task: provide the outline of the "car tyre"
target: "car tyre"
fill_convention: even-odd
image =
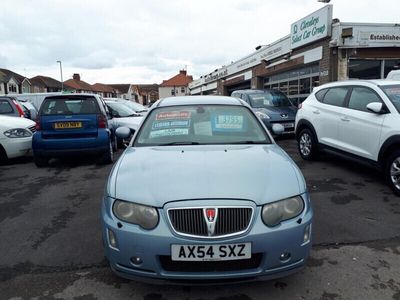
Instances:
[[[34,161],[35,165],[39,168],[48,166],[49,159],[48,158],[35,155],[34,156]]]
[[[400,196],[400,151],[395,151],[389,155],[387,161],[386,160],[385,174],[389,185],[397,196]]]
[[[2,146],[0,144],[0,165],[6,164],[8,160],[8,157],[6,152]]]
[[[318,147],[316,138],[312,131],[308,128],[306,128],[302,130],[301,131],[298,138],[298,150],[300,154],[301,157],[306,160],[311,160],[315,159],[318,153]]]
[[[114,133],[113,140],[112,144],[113,152],[117,152],[120,147],[119,147],[118,143],[118,139],[116,135]]]
[[[109,164],[113,163],[114,159],[114,154],[113,147],[111,139],[110,138],[108,149],[102,156],[100,160],[100,163],[103,164]]]

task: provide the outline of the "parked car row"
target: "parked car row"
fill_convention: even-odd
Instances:
[[[8,116],[8,119],[2,118],[1,123],[2,135],[0,145],[0,155],[2,161],[18,156],[22,156],[33,150],[35,164],[39,167],[46,166],[50,158],[76,155],[95,154],[99,156],[99,161],[110,164],[113,160],[113,153],[119,148],[123,148],[123,141],[116,138],[115,131],[119,126],[129,126],[131,135],[137,130],[142,119],[142,115],[145,109],[136,107],[142,112],[138,113],[130,108],[126,100],[120,101],[104,101],[99,95],[77,94],[62,94],[58,93],[44,98],[38,113],[33,104],[25,100],[21,102],[13,97],[0,97],[0,116]],[[9,130],[14,130],[19,136],[9,135]],[[26,131],[21,124],[28,124],[30,129]],[[36,122],[28,121],[26,117],[34,118]],[[18,143],[12,138],[19,138]],[[14,145],[13,152],[9,147]],[[21,121],[14,120],[18,116]],[[18,150],[14,150],[18,145],[20,146]]]

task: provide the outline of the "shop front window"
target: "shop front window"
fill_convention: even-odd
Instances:
[[[380,79],[381,77],[381,65],[382,61],[380,60],[371,60],[353,59],[355,60],[350,60],[349,65],[349,78],[364,79]]]

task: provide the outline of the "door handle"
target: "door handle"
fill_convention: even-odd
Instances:
[[[313,110],[312,112],[315,114],[320,114],[320,111],[318,110]]]
[[[340,119],[343,121],[348,122],[351,120],[347,117],[341,117]]]

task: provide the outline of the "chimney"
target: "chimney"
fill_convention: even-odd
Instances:
[[[182,74],[186,76],[187,72],[186,74],[186,70],[180,70],[180,74]]]
[[[80,81],[80,75],[78,73],[74,73],[76,74],[73,74],[73,79],[79,81]]]

